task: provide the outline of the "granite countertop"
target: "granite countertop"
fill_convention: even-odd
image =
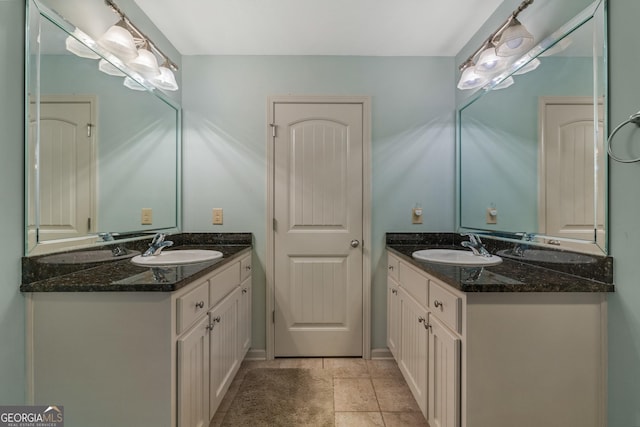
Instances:
[[[176,266],[150,267],[137,266],[130,262],[130,257],[122,258],[118,260],[94,264],[81,265],[71,270],[69,265],[56,266],[49,263],[39,263],[37,260],[45,257],[35,257],[23,259],[23,282],[19,289],[23,292],[137,292],[144,291],[169,292],[177,290],[219,268],[230,263],[251,252],[251,233],[232,233],[234,238],[230,239],[220,233],[214,234],[200,233],[186,234],[167,236],[167,240],[173,240],[175,244],[172,250],[187,249],[208,249],[223,252],[223,257],[215,260],[192,264]]]
[[[613,292],[611,257],[594,257],[592,261],[583,265],[567,265],[555,264],[536,265],[503,257],[502,263],[494,266],[476,267],[449,265],[417,260],[411,256],[414,251],[426,249],[462,249],[453,234],[420,233],[420,236],[406,233],[387,233],[387,249],[404,261],[421,269],[449,285],[464,292]],[[492,254],[505,248],[491,246],[496,244],[483,239]]]

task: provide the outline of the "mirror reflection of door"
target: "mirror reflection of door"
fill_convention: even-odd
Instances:
[[[564,238],[596,241],[600,247],[604,249],[604,187],[603,106],[600,102],[598,106],[598,125],[597,140],[594,144],[594,109],[592,97],[542,97],[540,101],[541,135],[540,144],[543,173],[539,173],[541,198],[539,220],[541,233]],[[575,249],[585,250],[586,245],[578,244],[572,245],[568,242],[561,241],[560,245]]]
[[[30,197],[35,198],[37,193],[39,215],[37,219],[35,209],[30,209],[28,218],[30,230],[36,228],[38,242],[62,239],[73,239],[86,236],[95,226],[95,187],[95,154],[94,149],[95,99],[90,96],[55,95],[41,97],[40,108],[40,135],[39,144],[29,143],[31,166],[29,176]]]

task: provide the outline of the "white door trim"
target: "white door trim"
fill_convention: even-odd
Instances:
[[[273,136],[271,126],[275,104],[280,103],[328,103],[361,104],[363,113],[363,204],[363,243],[362,247],[363,257],[363,269],[362,273],[363,281],[362,303],[363,311],[363,334],[362,353],[364,359],[370,359],[371,355],[371,270],[370,266],[371,246],[371,102],[371,96],[338,96],[316,95],[274,95],[267,98],[267,145],[266,149],[267,163],[267,210],[266,237],[267,243],[266,264],[266,359],[274,359],[274,353],[275,333],[273,319],[273,314],[275,305],[274,260],[274,232],[273,228],[274,214],[274,159]]]

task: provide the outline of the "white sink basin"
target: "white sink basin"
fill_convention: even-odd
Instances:
[[[471,251],[447,249],[427,249],[429,250],[424,250],[413,252],[412,256],[417,259],[436,263],[465,266],[488,266],[500,264],[503,260],[499,256],[493,255],[489,257],[474,255]]]
[[[136,256],[130,260],[131,262],[140,266],[149,266],[151,267],[160,266],[183,265],[209,261],[222,258],[223,254],[221,252],[212,250],[190,249],[181,250],[163,251],[159,255],[155,255],[144,257],[142,255]]]
[[[44,257],[39,260],[40,263],[49,264],[74,264],[97,263],[120,260],[130,258],[141,253],[138,251],[128,250],[126,254],[114,256],[112,251],[108,249],[102,250],[82,251],[65,253],[55,254]]]

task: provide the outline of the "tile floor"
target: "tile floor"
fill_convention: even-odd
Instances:
[[[394,360],[370,360],[346,358],[309,358],[307,359],[280,359],[265,361],[244,361],[211,423],[209,427],[218,427],[236,394],[247,371],[256,368],[295,368],[326,369],[332,371],[334,384],[334,397],[335,427],[429,427]]]

